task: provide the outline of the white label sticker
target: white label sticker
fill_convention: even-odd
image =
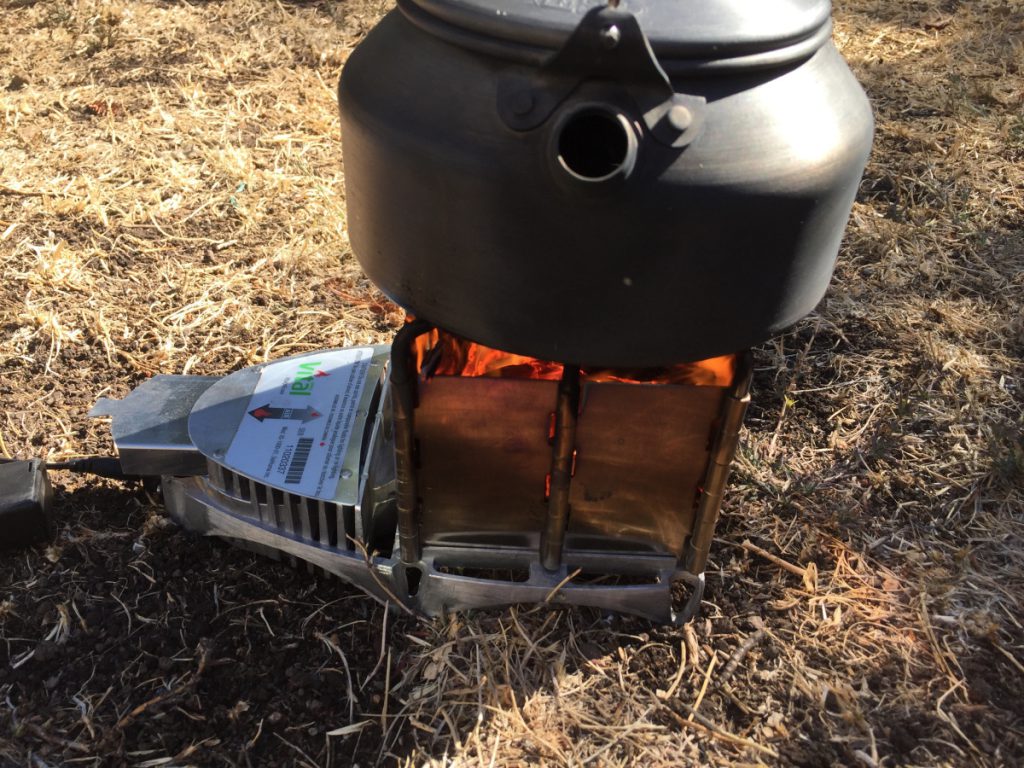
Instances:
[[[339,350],[269,364],[262,371],[242,422],[226,454],[225,464],[243,474],[291,493],[331,501],[335,500],[338,482],[344,468],[343,463],[356,421],[355,417],[374,350],[365,347]]]

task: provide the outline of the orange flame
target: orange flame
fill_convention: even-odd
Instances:
[[[413,345],[418,369],[422,371],[425,365],[434,365],[430,374],[448,376],[557,380],[562,376],[563,365],[493,349],[436,329],[418,337]],[[641,369],[621,369],[591,368],[580,371],[583,381],[661,384],[686,384],[700,386],[730,386],[734,380],[737,355],[725,355],[700,361],[659,368]]]

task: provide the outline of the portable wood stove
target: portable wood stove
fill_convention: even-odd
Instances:
[[[684,622],[698,611],[709,548],[748,396],[750,361],[745,353],[720,359],[714,371],[697,364],[678,368],[673,383],[657,383],[658,372],[589,371],[536,361],[539,370],[512,363],[479,375],[443,374],[442,345],[423,343],[431,327],[414,321],[399,332],[392,347],[358,347],[310,353],[244,369],[225,377],[156,376],[119,401],[101,400],[91,415],[112,417],[112,433],[126,473],[162,476],[163,495],[172,517],[190,531],[222,537],[272,557],[300,561],[350,581],[378,599],[431,615],[453,610],[525,603],[588,605],[665,622]],[[691,586],[685,603],[674,598],[679,583]]]

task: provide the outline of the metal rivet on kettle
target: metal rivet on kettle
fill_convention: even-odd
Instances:
[[[619,43],[621,39],[621,32],[617,25],[611,25],[601,30],[600,37],[605,47],[610,49],[616,47]]]
[[[676,129],[680,131],[685,131],[692,123],[692,114],[688,108],[678,104],[671,107],[667,113],[667,118],[670,124]]]

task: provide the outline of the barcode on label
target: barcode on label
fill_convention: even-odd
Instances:
[[[300,482],[305,468],[309,458],[313,442],[313,438],[300,438],[297,442],[296,447],[291,459],[284,482],[287,484],[296,484]]]

